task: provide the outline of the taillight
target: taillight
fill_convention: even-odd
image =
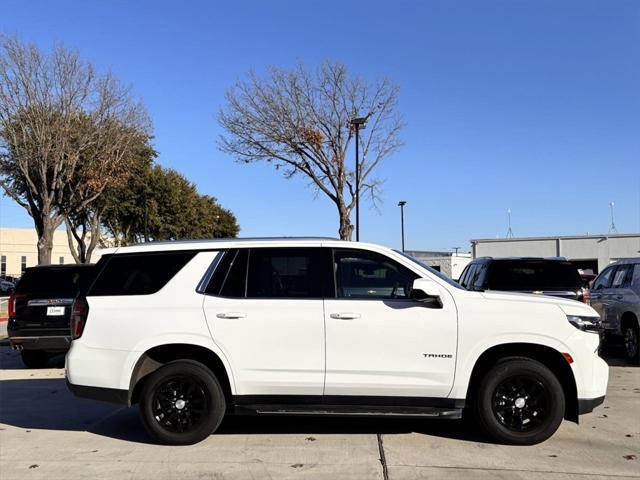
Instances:
[[[15,317],[15,308],[16,296],[15,292],[10,295],[8,302],[8,317],[11,318]]]
[[[582,300],[585,304],[590,305],[590,292],[588,288],[583,288],[582,291]]]
[[[27,296],[24,294],[16,294],[14,291],[10,296],[8,300],[8,304],[7,309],[8,318],[12,318],[16,316],[16,308],[17,300],[25,298]]]
[[[71,335],[74,340],[81,337],[85,326],[89,311],[89,307],[85,297],[79,297],[75,299],[72,307],[70,324],[71,326]]]

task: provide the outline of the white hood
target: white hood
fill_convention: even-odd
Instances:
[[[574,300],[565,299],[551,296],[513,292],[491,291],[480,292],[485,298],[489,299],[505,301],[513,301],[533,303],[541,303],[557,305],[566,315],[586,316],[593,317],[599,317],[598,313],[590,306]]]

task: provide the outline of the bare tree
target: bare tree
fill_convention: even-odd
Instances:
[[[354,133],[350,123],[353,118],[366,117],[368,126],[361,133],[360,144],[362,156],[359,169],[360,195],[366,194],[375,204],[381,181],[372,175],[376,166],[401,145],[398,135],[404,123],[396,111],[399,88],[386,79],[370,83],[361,78],[349,76],[344,64],[325,62],[318,70],[309,72],[302,64],[290,71],[272,67],[265,79],[251,72],[246,80],[237,82],[226,94],[227,105],[219,112],[219,122],[226,131],[219,143],[221,150],[232,155],[240,162],[251,163],[262,161],[270,162],[288,178],[298,175],[306,176],[315,191],[324,193],[336,205],[339,216],[339,234],[341,239],[350,239],[353,229],[349,216],[355,205],[355,170],[346,166],[346,155]]]
[[[58,46],[48,55],[42,53],[36,46],[23,43],[16,38],[0,37],[0,184],[6,193],[32,216],[38,236],[38,261],[42,264],[50,263],[54,231],[63,223],[65,216],[72,218],[92,203],[101,193],[107,183],[106,179],[122,161],[128,140],[122,138],[122,132],[147,132],[148,120],[142,107],[131,100],[128,88],[122,86],[110,73],[98,75],[91,64],[81,59],[77,52]]]
[[[96,124],[87,118],[77,128],[82,138],[94,136],[96,140],[92,147],[84,149],[77,163],[72,177],[63,196],[63,201],[60,207],[63,212],[70,250],[77,263],[89,263],[93,252],[100,240],[103,214],[113,199],[110,195],[104,196],[106,189],[124,186],[130,182],[137,169],[138,159],[142,152],[152,151],[146,128],[139,122],[137,110],[130,110],[125,113],[136,116],[132,118],[118,118]]]

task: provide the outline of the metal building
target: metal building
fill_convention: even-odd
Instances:
[[[497,257],[564,257],[573,262],[579,268],[597,273],[612,262],[622,258],[640,257],[640,233],[625,234],[531,237],[495,239],[475,239],[470,241],[473,258],[486,256]]]

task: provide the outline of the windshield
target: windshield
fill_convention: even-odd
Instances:
[[[431,273],[444,281],[450,285],[459,289],[465,290],[462,286],[444,274],[434,269],[425,263],[405,253],[398,250],[393,250],[396,252],[416,264],[422,268],[427,270]]]

